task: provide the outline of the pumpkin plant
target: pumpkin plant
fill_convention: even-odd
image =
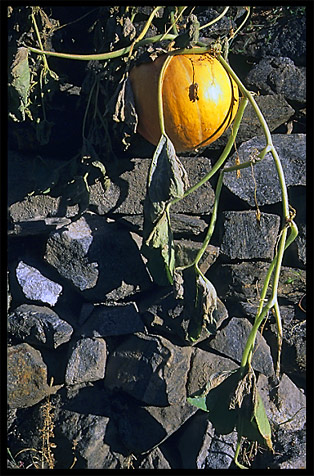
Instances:
[[[278,346],[277,377],[280,371],[281,323],[277,293],[282,261],[285,250],[297,236],[297,228],[290,208],[283,170],[267,124],[251,92],[246,89],[227,61],[228,48],[232,40],[245,23],[251,8],[246,8],[245,18],[236,31],[224,39],[224,49],[198,41],[198,33],[203,28],[208,27],[227,13],[229,6],[215,19],[205,25],[200,26],[197,20],[190,15],[190,28],[181,35],[178,31],[179,21],[187,7],[176,7],[168,9],[170,28],[165,32],[148,38],[144,38],[160,7],[155,7],[142,31],[128,46],[102,54],[86,55],[73,55],[29,47],[29,51],[45,57],[49,55],[69,59],[110,61],[122,56],[127,56],[125,71],[119,86],[118,101],[124,112],[127,104],[125,94],[131,82],[138,119],[137,130],[149,141],[156,146],[148,177],[146,198],[144,206],[144,223],[142,252],[147,258],[147,266],[154,281],[160,285],[173,285],[177,298],[183,300],[184,307],[190,318],[189,337],[191,342],[197,340],[203,328],[209,333],[215,325],[215,311],[217,304],[217,296],[214,286],[200,270],[199,263],[212,237],[216,221],[224,174],[246,167],[252,167],[270,152],[275,163],[282,192],[282,207],[283,221],[274,258],[269,267],[260,297],[260,302],[252,329],[245,346],[240,366],[237,370],[212,376],[206,387],[187,399],[190,403],[207,412],[212,423],[220,433],[228,433],[236,429],[239,435],[235,458],[236,465],[243,468],[238,459],[243,437],[259,442],[272,450],[271,428],[257,387],[252,360],[257,333],[271,309],[275,313],[278,330]],[[193,262],[180,268],[176,264],[171,224],[170,209],[172,205],[196,190],[218,172],[214,206],[208,230],[202,246]],[[234,144],[244,111],[249,101],[252,106],[265,134],[265,147],[247,161],[227,168],[223,166]],[[231,124],[228,141],[220,157],[210,171],[195,186],[189,187],[187,174],[176,152],[193,150],[209,144],[218,139]],[[154,52],[154,61],[146,62],[132,68],[130,61],[140,47],[150,46],[162,40],[169,42],[167,49],[163,48],[160,56]],[[129,21],[134,20],[134,10],[128,6],[125,13]]]

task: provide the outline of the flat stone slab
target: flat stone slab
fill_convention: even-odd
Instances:
[[[251,166],[241,170],[240,178],[236,176],[236,171],[224,173],[223,184],[233,193],[251,206],[255,208],[255,201],[254,192],[256,186],[256,198],[259,206],[274,204],[280,202],[282,198],[279,180],[274,161],[271,153],[267,153],[263,160],[257,163],[253,166],[254,178]],[[273,142],[281,162],[287,187],[306,185],[306,147],[305,134],[275,134],[272,136]],[[256,156],[266,146],[265,137],[259,136],[251,139],[240,146],[237,152],[226,162],[226,167],[235,165],[237,153],[241,163],[249,161],[251,157]]]
[[[233,317],[227,325],[227,326],[220,330],[214,338],[208,344],[210,348],[215,350],[224,355],[229,357],[238,362],[241,363],[242,356],[247,339],[252,328],[252,324],[245,318],[241,318]],[[252,365],[254,369],[268,376],[274,375],[273,359],[272,361],[271,351],[263,336],[258,331],[253,354]]]
[[[29,299],[35,301],[40,301],[54,306],[57,302],[63,288],[60,284],[56,283],[42,275],[39,270],[27,264],[22,261],[20,261],[16,269],[16,274],[17,280],[22,288],[24,295]]]
[[[70,340],[73,330],[72,326],[58,316],[54,311],[47,307],[24,304],[16,308],[8,317],[8,332],[17,338],[30,344],[43,345],[53,349]]]
[[[274,256],[274,251],[279,233],[280,223],[280,217],[276,215],[261,213],[259,220],[257,219],[255,211],[230,211],[222,213],[223,221],[223,235],[220,249],[222,254],[226,255],[231,259],[263,259],[272,260]]]

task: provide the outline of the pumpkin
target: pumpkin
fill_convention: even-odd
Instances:
[[[173,143],[177,153],[196,149],[210,144],[219,138],[232,122],[238,109],[239,99],[239,94],[237,85],[215,56],[207,54],[192,54],[176,55],[172,57],[164,73],[162,92],[165,127],[166,133]],[[138,126],[137,131],[147,140],[154,145],[158,144],[161,135],[158,112],[158,81],[160,72],[167,55],[163,55],[149,63],[144,63],[133,67],[130,73],[130,80],[134,96],[135,106],[138,116]]]

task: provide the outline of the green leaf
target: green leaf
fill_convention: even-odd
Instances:
[[[273,450],[271,438],[271,429],[269,421],[267,417],[264,405],[261,397],[258,391],[256,389],[256,398],[254,408],[254,415],[258,429],[260,433],[265,441],[268,447],[271,451]]]
[[[24,47],[17,48],[18,49],[11,67],[11,82],[9,83],[10,89],[10,115],[14,120],[21,121],[25,121],[25,111],[28,104],[31,78],[28,57],[28,49]]]

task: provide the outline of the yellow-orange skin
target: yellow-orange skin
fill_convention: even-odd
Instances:
[[[238,87],[218,60],[210,54],[191,54],[187,55],[176,55],[172,57],[165,71],[162,90],[165,129],[177,152],[183,152],[206,146],[218,139],[232,122],[238,109],[239,99]],[[157,145],[161,135],[158,114],[158,82],[160,71],[167,55],[162,55],[152,62],[148,63],[143,63],[133,68],[130,73],[130,78],[139,120],[137,131],[152,144]]]

